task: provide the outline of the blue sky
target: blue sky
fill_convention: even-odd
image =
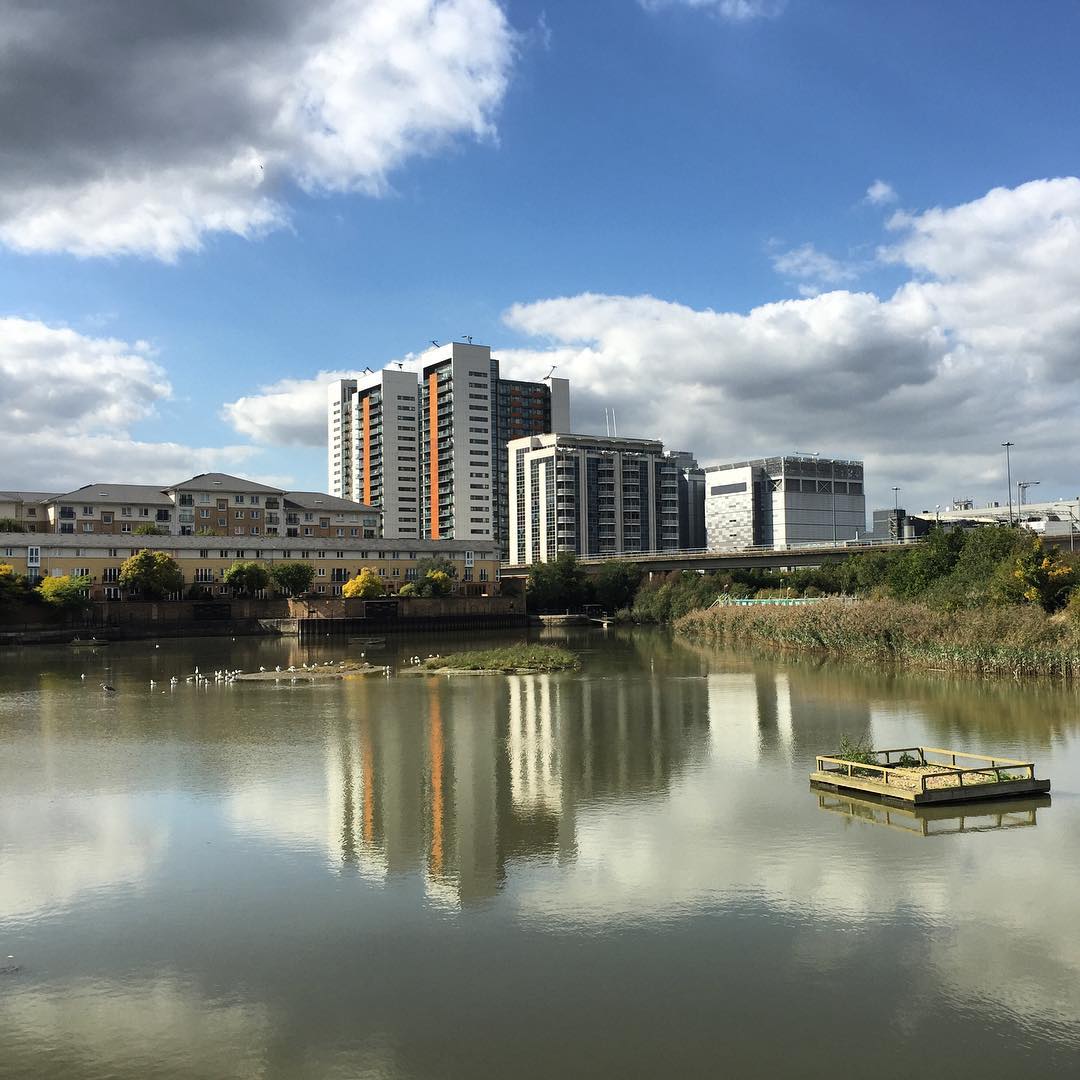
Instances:
[[[0,486],[55,487],[132,478],[167,481],[212,466],[310,488],[326,485],[318,373],[373,367],[464,333],[494,345],[512,371],[540,378],[554,362],[571,378],[576,427],[597,430],[605,404],[618,408],[622,429],[697,451],[703,462],[802,448],[867,458],[872,501],[885,504],[899,483],[916,509],[960,496],[1005,498],[998,444],[1012,437],[1022,470],[1052,495],[1076,494],[1076,458],[1064,437],[1080,399],[1075,353],[1080,222],[1075,4],[810,2],[592,0],[588,4],[442,0],[339,0],[323,5],[325,39],[277,0],[220,23],[194,3],[187,24],[156,25],[141,5],[115,0],[97,10],[52,0],[64,24],[24,20],[0,0],[0,32],[16,39],[15,62],[0,66],[0,112],[23,118],[0,130],[0,402],[7,416]],[[69,61],[99,46],[96,35],[125,40],[124,49],[79,73],[80,115],[70,119]],[[291,108],[296,84],[325,97],[320,123],[337,127],[331,147]],[[32,59],[56,69],[42,83],[24,76]],[[217,71],[199,37],[221,46]],[[147,241],[163,221],[174,231]]]

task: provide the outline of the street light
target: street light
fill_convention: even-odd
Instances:
[[[1017,506],[1017,520],[1019,522],[1022,511],[1022,506],[1024,505],[1026,490],[1031,486],[1036,486],[1041,483],[1038,481],[1017,481],[1017,488],[1018,497]]]
[[[1011,472],[1010,449],[1015,443],[1007,441],[1000,444],[1006,449],[1007,477],[1007,484],[1009,515],[1009,524],[1011,528],[1013,523],[1012,516],[1012,495]]]

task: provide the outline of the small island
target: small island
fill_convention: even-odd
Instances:
[[[413,669],[416,673],[463,674],[537,674],[579,669],[580,665],[578,657],[570,651],[557,646],[537,644],[525,644],[502,648],[468,651],[424,659]]]
[[[319,681],[385,674],[386,668],[382,666],[375,666],[362,661],[342,661],[335,663],[313,664],[238,674],[234,677],[236,681],[287,681],[291,682],[304,681]]]

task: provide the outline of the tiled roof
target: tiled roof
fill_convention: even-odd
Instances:
[[[141,503],[171,506],[173,500],[158,486],[101,483],[87,485],[73,491],[55,497],[55,501],[69,502],[83,500],[88,502],[131,503]]]
[[[246,479],[222,473],[205,473],[176,484],[165,490],[173,490],[212,491],[216,489],[227,492],[262,493],[273,495],[284,495],[283,489],[275,488]]]
[[[49,492],[15,491],[10,490],[0,491],[0,500],[30,503],[42,503],[59,497],[59,493]]]
[[[305,510],[326,510],[377,513],[380,508],[319,492],[295,492],[291,491],[285,493],[285,502]]]

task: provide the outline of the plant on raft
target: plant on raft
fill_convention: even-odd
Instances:
[[[866,736],[856,739],[852,739],[844,732],[840,738],[838,751],[836,756],[845,760],[861,764],[874,765],[879,764],[876,754]]]

